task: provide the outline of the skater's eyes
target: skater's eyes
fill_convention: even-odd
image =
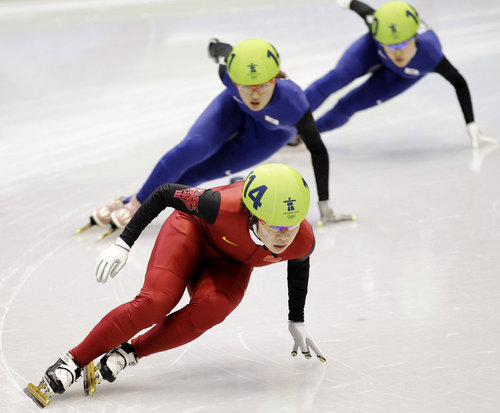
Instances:
[[[262,225],[273,232],[280,232],[286,229],[286,230],[290,231],[300,226],[300,223],[295,225],[289,226],[275,226],[266,224],[264,221],[260,220],[259,220]]]
[[[237,87],[240,92],[247,94],[251,94],[254,92],[256,92],[260,94],[265,92],[269,90],[275,82],[275,78],[270,81],[262,84],[256,85],[244,85],[236,84]]]
[[[412,37],[412,38],[404,42],[403,42],[397,44],[389,45],[384,45],[389,51],[393,52],[397,50],[404,50],[408,47],[411,42],[415,40],[415,37]]]

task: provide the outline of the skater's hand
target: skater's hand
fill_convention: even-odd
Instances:
[[[468,133],[470,137],[471,145],[474,148],[478,148],[480,143],[480,142],[492,144],[497,144],[498,142],[494,139],[490,137],[483,135],[481,131],[477,125],[475,121],[471,122],[466,125]]]
[[[329,205],[327,200],[323,200],[318,202],[318,206],[320,211],[320,221],[318,222],[318,226],[321,226],[326,223],[330,222],[334,223],[344,221],[356,221],[356,216],[349,214],[342,214],[336,215],[333,210]]]
[[[297,351],[299,347],[303,355],[308,359],[312,358],[310,351],[311,349],[313,351],[321,362],[326,362],[326,359],[317,345],[310,335],[305,326],[304,322],[297,322],[289,321],[288,327],[291,334],[294,340],[294,345],[291,354],[293,357],[297,356]]]
[[[130,248],[119,236],[115,243],[102,252],[98,257],[96,261],[96,276],[97,282],[105,283],[109,277],[113,278],[123,267],[126,263]]]
[[[351,0],[337,0],[337,4],[342,8],[344,9],[348,9],[350,8]]]

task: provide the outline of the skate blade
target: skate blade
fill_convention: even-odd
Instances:
[[[47,407],[50,403],[49,395],[48,396],[40,390],[46,386],[46,384],[41,384],[36,386],[31,383],[29,383],[27,387],[24,389],[24,393],[30,398],[31,398],[36,405],[41,408]]]
[[[117,228],[111,227],[110,229],[101,235],[99,236],[98,241],[100,241],[102,240],[113,233],[116,229]]]
[[[84,231],[92,227],[94,225],[91,223],[88,224],[80,228],[75,231],[75,234],[79,234]]]
[[[92,361],[85,367],[83,372],[84,380],[84,392],[85,396],[88,396],[94,394],[96,390],[96,386],[103,380],[99,372],[98,366],[96,367]]]

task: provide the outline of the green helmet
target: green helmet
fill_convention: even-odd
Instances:
[[[390,1],[377,9],[373,15],[373,22],[371,28],[372,35],[379,43],[388,45],[402,43],[412,38],[417,32],[420,23],[420,19],[416,10],[406,2],[402,1]]]
[[[300,174],[294,169],[286,165],[280,164],[265,164],[258,167],[248,175],[243,185],[242,198],[245,205],[253,215],[270,225],[281,226],[292,226],[298,224],[304,220],[309,210],[310,198],[310,192],[307,184]]]
[[[261,39],[248,39],[237,44],[232,50],[227,60],[227,69],[229,76],[234,83],[245,85],[256,85],[265,83],[276,77],[280,70],[280,58],[278,53],[274,47],[266,41]]]

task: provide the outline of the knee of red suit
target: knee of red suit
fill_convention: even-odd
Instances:
[[[194,328],[201,331],[207,330],[223,321],[232,311],[235,307],[225,295],[218,293],[214,293],[195,300],[190,305],[192,308],[190,314],[190,320]]]

